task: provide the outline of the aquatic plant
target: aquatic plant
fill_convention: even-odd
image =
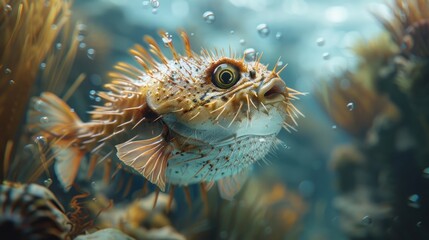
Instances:
[[[14,146],[25,111],[40,64],[48,52],[68,17],[69,13],[70,4],[62,1],[50,1],[46,7],[44,4],[38,4],[33,1],[8,1],[2,0],[0,3],[0,30],[2,33],[0,39],[0,47],[1,51],[0,62],[1,77],[0,86],[0,114],[2,117],[0,121],[2,136],[0,140],[0,156],[11,155],[15,146]],[[4,174],[2,165],[0,173],[2,177]]]
[[[222,200],[219,196],[217,192],[209,192],[208,205],[208,212],[200,217],[200,220],[190,224],[190,226],[181,226],[182,232],[190,239],[296,239],[302,229],[302,225],[301,220],[307,210],[307,203],[301,196],[284,184],[275,179],[258,176],[249,180],[238,195],[235,200],[231,201]],[[272,171],[270,175],[272,178]]]
[[[386,20],[375,13],[391,37],[380,37],[372,39],[366,44],[359,44],[354,49],[359,61],[355,70],[343,73],[338,79],[334,79],[328,89],[330,101],[321,100],[330,115],[342,127],[354,136],[352,147],[336,146],[331,161],[334,170],[337,174],[338,195],[335,200],[335,204],[339,211],[343,229],[348,236],[360,239],[369,237],[379,239],[389,238],[396,239],[408,238],[419,239],[426,239],[429,233],[415,228],[427,219],[427,208],[422,205],[428,197],[427,192],[428,183],[422,173],[429,166],[427,146],[429,142],[429,121],[427,108],[429,80],[427,47],[429,43],[427,36],[427,24],[429,17],[429,2],[417,0],[397,0],[390,7],[393,13],[393,19]],[[348,109],[344,107],[347,101],[353,104],[353,108]],[[359,115],[364,115],[367,119],[361,120]],[[364,227],[371,225],[371,230]]]

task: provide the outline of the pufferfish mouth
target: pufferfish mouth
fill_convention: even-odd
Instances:
[[[258,90],[258,97],[260,101],[267,104],[271,104],[279,102],[285,101],[286,97],[285,98],[286,90],[286,84],[279,78],[273,78],[267,83],[262,85]]]

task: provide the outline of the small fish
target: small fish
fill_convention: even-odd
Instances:
[[[88,153],[103,156],[114,152],[121,163],[144,177],[164,191],[167,184],[183,186],[195,183],[206,183],[207,189],[217,182],[222,196],[230,200],[240,188],[251,165],[265,157],[278,141],[276,137],[282,128],[293,129],[299,115],[303,115],[292,103],[301,93],[288,87],[279,76],[280,71],[270,70],[259,59],[247,63],[243,57],[237,58],[233,52],[228,56],[222,51],[210,52],[204,49],[198,54],[191,50],[189,38],[185,32],[179,32],[184,44],[185,54],[179,54],[174,47],[172,41],[164,41],[165,45],[171,51],[172,59],[168,59],[154,39],[148,36],[143,37],[148,45],[148,50],[140,45],[135,46],[130,51],[140,68],[121,62],[115,66],[117,71],[110,73],[111,82],[104,85],[105,90],[97,94],[105,103],[89,112],[92,120],[84,123],[67,104],[53,93],[45,92],[34,99],[32,108],[29,113],[29,129],[44,135],[49,141],[56,159],[54,169],[63,186],[68,189],[75,180],[82,158]],[[161,37],[166,38],[166,33],[160,32]]]

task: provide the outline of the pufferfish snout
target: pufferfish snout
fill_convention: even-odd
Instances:
[[[266,104],[270,104],[285,101],[287,97],[287,89],[286,85],[282,79],[278,78],[272,78],[268,83],[261,85],[259,89],[258,90],[258,97],[260,101]]]
[[[149,47],[137,45],[130,51],[140,68],[124,63],[118,63],[115,68],[119,71],[110,74],[111,80],[98,95],[105,103],[100,106],[95,106],[89,122],[83,122],[70,107],[54,94],[46,92],[34,99],[35,105],[29,112],[29,126],[32,131],[43,135],[49,140],[51,149],[55,154],[55,171],[65,189],[69,189],[76,178],[83,156],[89,152],[95,159],[116,158],[120,164],[136,174],[140,174],[162,190],[169,184],[185,186],[195,183],[204,183],[207,187],[216,183],[223,198],[231,199],[240,188],[253,163],[262,160],[278,141],[276,137],[281,129],[294,129],[298,116],[303,114],[292,104],[302,93],[286,86],[285,82],[279,77],[281,71],[269,70],[259,59],[253,62],[248,62],[232,53],[228,56],[222,51],[210,52],[204,49],[198,54],[191,50],[189,38],[185,32],[180,32],[185,51],[183,55],[178,53],[171,42],[167,43],[173,59],[166,57],[154,39],[148,36],[144,38]],[[50,121],[39,121],[47,117]]]

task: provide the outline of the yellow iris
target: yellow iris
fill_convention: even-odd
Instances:
[[[212,75],[212,82],[215,86],[223,89],[227,89],[233,86],[237,83],[240,78],[240,73],[238,69],[234,66],[233,65],[224,63],[225,64],[220,64],[214,71]]]

